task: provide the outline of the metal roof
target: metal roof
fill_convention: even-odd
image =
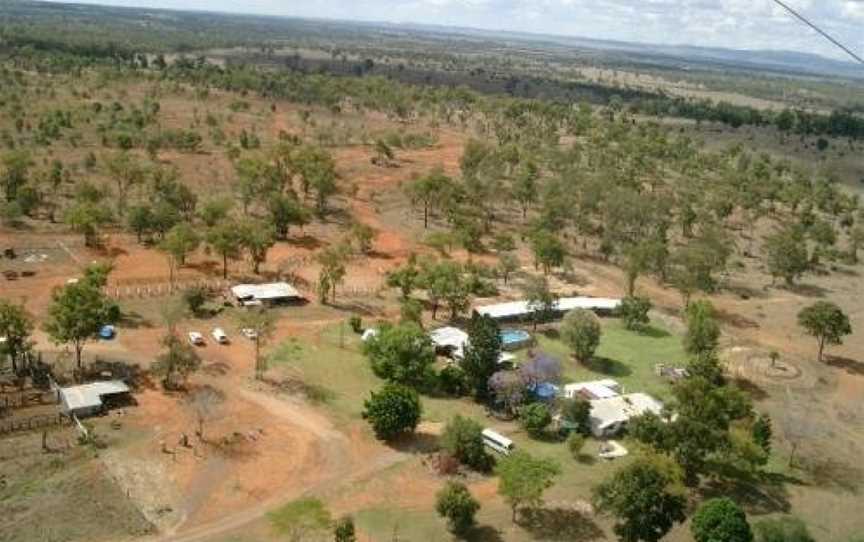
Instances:
[[[575,383],[568,384],[564,386],[564,397],[571,398],[583,391],[593,399],[601,399],[615,397],[620,395],[621,386],[617,381],[610,379],[601,380]]]
[[[64,388],[60,388],[59,392],[66,411],[71,411],[88,408],[98,407],[102,405],[102,396],[124,393],[128,393],[130,389],[124,382],[117,380],[107,381],[96,382]]]
[[[607,427],[627,421],[632,418],[649,412],[660,415],[663,409],[663,403],[644,392],[624,395],[590,401],[591,407],[590,413],[592,428],[603,430]]]
[[[436,346],[443,347],[451,347],[460,351],[468,342],[469,335],[462,330],[454,327],[443,327],[434,330],[429,333],[429,337]]]
[[[276,299],[297,298],[301,297],[300,293],[290,284],[283,282],[259,284],[241,284],[231,287],[233,295],[239,299],[269,300]]]
[[[570,298],[561,298],[557,300],[554,309],[565,312],[579,308],[589,310],[614,310],[621,304],[621,299],[584,297],[572,297]],[[478,307],[474,310],[481,315],[487,315],[495,319],[508,318],[527,315],[534,312],[534,307],[526,300],[515,301]]]

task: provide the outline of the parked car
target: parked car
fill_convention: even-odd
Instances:
[[[205,340],[203,335],[198,332],[192,331],[188,333],[190,343],[195,346],[201,346],[205,344]]]
[[[254,329],[248,328],[245,328],[241,329],[241,334],[250,340],[254,340],[257,339],[258,334],[257,333]]]
[[[229,340],[227,335],[222,328],[217,327],[212,330],[211,334],[214,340],[215,340],[220,344],[228,344]]]

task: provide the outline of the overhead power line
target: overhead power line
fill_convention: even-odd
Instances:
[[[858,62],[864,65],[864,58],[862,58],[826,32],[800,14],[781,0],[773,0],[774,2],[782,7],[795,17],[814,30],[841,49]]]

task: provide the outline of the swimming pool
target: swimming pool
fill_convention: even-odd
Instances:
[[[532,337],[528,332],[518,329],[505,329],[500,331],[503,349],[510,350],[521,348],[530,345],[532,341]]]

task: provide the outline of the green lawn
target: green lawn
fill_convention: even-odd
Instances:
[[[572,382],[610,378],[617,380],[624,387],[626,392],[644,391],[662,399],[668,398],[670,392],[668,384],[654,373],[654,363],[664,363],[668,365],[683,366],[687,356],[683,349],[681,337],[672,334],[655,322],[644,332],[639,333],[626,330],[618,319],[602,319],[603,335],[594,360],[586,364],[576,362],[565,344],[559,340],[540,333],[536,334],[537,343],[536,350],[544,351],[557,357],[562,361],[564,368],[564,382]]]
[[[669,385],[654,374],[654,364],[658,362],[681,366],[686,358],[679,336],[672,335],[655,322],[647,332],[637,333],[626,330],[617,319],[602,319],[603,334],[596,361],[586,365],[576,363],[561,340],[538,333],[535,351],[543,351],[559,358],[564,366],[564,382],[609,378],[617,379],[629,392],[645,391],[662,399],[669,397]],[[309,389],[316,390],[316,396],[325,403],[339,420],[352,423],[360,418],[363,400],[382,383],[372,372],[363,354],[361,340],[346,326],[333,326],[326,329],[316,341],[288,341],[278,346],[270,357],[273,366],[293,367]],[[517,446],[533,454],[554,459],[562,466],[562,472],[555,484],[545,495],[550,504],[549,522],[573,512],[556,506],[578,500],[590,500],[592,488],[629,460],[625,458],[610,462],[596,459],[599,444],[590,439],[583,452],[589,459],[582,462],[572,459],[564,443],[555,440],[541,441],[529,438],[516,422],[505,422],[487,418],[483,407],[468,399],[454,399],[423,396],[424,421],[445,422],[457,413],[475,419],[484,425],[491,426],[513,438]],[[442,521],[433,511],[401,507],[396,492],[392,501],[379,503],[357,513],[355,517],[359,529],[377,539],[390,539],[395,533],[403,540],[453,540]],[[486,503],[478,518],[481,528],[468,539],[483,540],[578,539],[583,535],[554,535],[512,526],[507,506],[498,499]],[[608,530],[608,525],[597,525],[586,518],[575,522],[590,530]],[[395,474],[409,465],[397,465],[392,469]],[[501,533],[484,526],[495,525]],[[631,449],[632,443],[624,442]]]

